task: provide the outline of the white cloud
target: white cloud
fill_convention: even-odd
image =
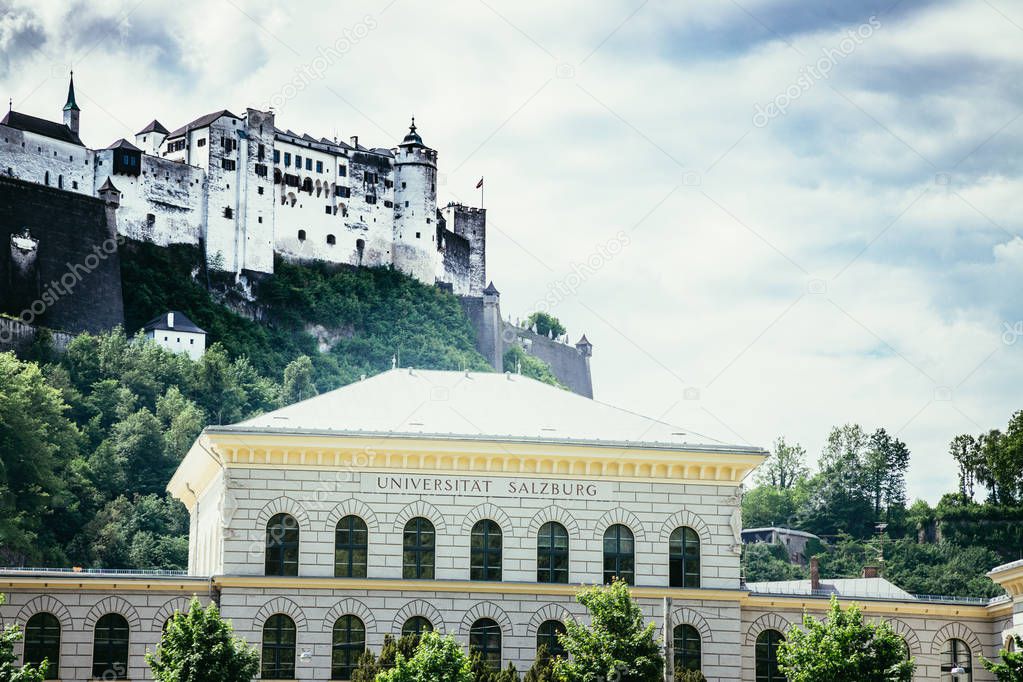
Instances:
[[[729,3],[643,4],[632,2],[531,6],[463,1],[452,4],[308,2],[289,10],[256,2],[144,4],[124,18],[134,4],[109,0],[82,14],[117,29],[93,48],[88,36],[69,37],[84,6],[31,5],[49,37],[38,53],[24,53],[0,80],[22,111],[56,118],[63,101],[66,65],[74,61],[83,107],[83,138],[95,147],[130,134],[155,117],[172,128],[211,110],[261,105],[371,16],[374,26],[278,111],[278,125],[318,136],[353,136],[374,147],[394,144],[414,112],[425,140],[440,151],[441,197],[476,202],[475,181],[484,174],[491,229],[488,264],[508,315],[523,316],[599,244],[626,229],[631,243],[555,308],[574,336],[584,331],[596,345],[593,363],[598,396],[721,439],[768,445],[781,433],[817,452],[830,426],[852,420],[901,434],[912,450],[911,494],[935,498],[955,485],[946,443],[956,434],[1002,426],[1017,408],[1022,346],[1001,343],[1004,322],[1023,318],[1019,294],[1023,257],[1019,211],[1023,151],[1023,95],[1009,76],[1023,66],[1020,30],[981,2],[940,2],[880,18],[882,27],[766,127],[753,127],[754,106],[783,93],[805,67],[874,12],[843,7],[849,25],[808,25],[782,2],[743,3],[778,35]],[[1002,11],[1023,24],[1023,2],[1000,2]],[[6,22],[28,20],[26,2]],[[699,399],[685,399],[685,387],[699,387]],[[809,293],[817,279],[825,293]]]

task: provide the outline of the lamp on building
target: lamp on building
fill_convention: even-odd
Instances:
[[[304,649],[299,655],[299,659],[304,663],[308,663],[312,658],[313,654],[311,649]]]

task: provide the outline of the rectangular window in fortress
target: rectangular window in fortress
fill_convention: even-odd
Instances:
[[[257,157],[259,161],[263,161],[265,158],[265,146],[261,143],[258,147]]]
[[[368,184],[376,184],[378,181],[378,177],[377,173],[373,172],[366,171],[364,174],[364,181]]]
[[[226,159],[222,159],[223,168],[226,170],[230,170],[232,171],[236,169],[236,164],[234,160]]]
[[[285,153],[284,156],[284,165],[288,168],[291,164],[291,154],[289,153]]]
[[[267,177],[267,166],[264,164],[258,163],[254,165],[255,174],[260,177]]]
[[[348,176],[347,175],[347,167],[344,165],[340,165],[338,169],[338,175],[342,177]]]
[[[197,147],[204,147],[206,144],[206,138],[200,138],[197,142]]]
[[[319,173],[323,173],[323,162],[321,161],[316,161],[316,172]]]
[[[274,150],[273,155],[273,160],[275,164],[279,164],[280,162],[280,151],[278,150]]]
[[[296,168],[301,169],[302,167],[302,156],[296,154],[295,157],[295,164]]]
[[[223,217],[227,218],[228,219],[232,219],[233,217],[233,208],[231,207],[225,207],[223,213]]]
[[[259,195],[263,195],[264,193],[264,187],[262,186],[258,186],[257,188],[257,192]]]
[[[366,195],[365,197],[366,203],[371,204],[376,204],[377,200],[376,196],[370,195]]]

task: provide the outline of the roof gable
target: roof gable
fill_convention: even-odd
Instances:
[[[185,134],[186,131],[208,127],[211,124],[218,119],[225,116],[237,119],[241,118],[225,109],[202,116],[183,126],[173,131],[166,136],[169,138],[174,138]]]
[[[50,121],[11,110],[0,120],[0,124],[19,130],[47,137],[80,146],[84,145],[79,136],[64,124]]]

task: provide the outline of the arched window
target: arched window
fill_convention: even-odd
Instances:
[[[111,680],[128,679],[129,628],[126,619],[118,613],[108,613],[97,621],[94,632],[93,659],[92,678]]]
[[[299,229],[298,232],[297,236],[299,241],[305,241],[306,239],[306,231],[303,229]]]
[[[299,563],[299,547],[300,533],[297,521],[289,514],[281,513],[272,517],[266,527],[265,575],[270,576],[297,576]]]
[[[628,585],[633,585],[635,576],[634,543],[634,537],[632,531],[626,526],[619,524],[614,524],[605,531],[603,539],[603,561],[604,565],[603,576],[605,584],[612,582],[616,578],[623,579]]]
[[[410,520],[405,526],[403,536],[403,578],[410,579],[434,579],[435,550],[435,532],[433,524],[425,518],[417,517]]]
[[[547,620],[540,625],[537,631],[536,639],[537,655],[539,656],[541,651],[545,652],[548,657],[558,657],[565,658],[567,654],[559,636],[566,633],[566,627],[561,621],[555,620]]]
[[[490,619],[484,618],[477,621],[471,626],[469,640],[470,653],[478,653],[484,662],[494,670],[501,670],[501,651],[502,635],[500,627],[496,622]]]
[[[702,644],[700,634],[696,628],[688,624],[681,624],[674,627],[673,632],[674,662],[676,671],[685,670],[701,671],[701,648]]]
[[[276,614],[268,618],[263,628],[261,671],[261,679],[277,679],[290,680],[295,679],[296,635],[296,626],[291,618],[283,614]]]
[[[951,639],[946,642],[942,656],[941,673],[941,680],[953,680],[957,682],[972,682],[972,654],[969,647],[964,641],[957,639]]]
[[[336,239],[335,235],[331,234],[328,234],[326,238],[326,243],[329,245],[335,245],[336,243]]]
[[[405,621],[401,629],[401,636],[412,636],[419,637],[425,632],[433,630],[433,626],[429,619],[422,616],[414,616]]]
[[[569,539],[567,531],[562,524],[555,522],[547,522],[541,526],[537,539],[537,581],[541,583],[569,583]]]
[[[779,670],[777,654],[778,646],[784,639],[783,635],[778,631],[770,629],[762,631],[757,637],[755,649],[756,682],[784,682],[785,678]]]
[[[669,574],[671,587],[700,588],[700,541],[699,536],[695,530],[689,527],[679,527],[672,532],[669,539]]]
[[[502,577],[502,532],[500,527],[494,520],[484,519],[475,524],[471,530],[470,543],[470,579],[476,581],[500,581]]]
[[[50,182],[50,175],[48,170],[44,174],[44,181],[45,185],[49,186]]]
[[[336,680],[349,680],[353,671],[357,666],[358,660],[366,648],[366,635],[364,623],[357,617],[353,615],[345,615],[338,619],[333,625],[332,646],[331,679]]]
[[[60,622],[53,614],[46,612],[34,614],[27,622],[25,630],[24,663],[29,665],[38,666],[45,659],[48,663],[48,669],[45,679],[59,679],[59,663],[61,632]]]
[[[366,524],[359,516],[349,515],[342,518],[338,523],[335,530],[335,577],[356,578],[367,578],[368,532]]]

